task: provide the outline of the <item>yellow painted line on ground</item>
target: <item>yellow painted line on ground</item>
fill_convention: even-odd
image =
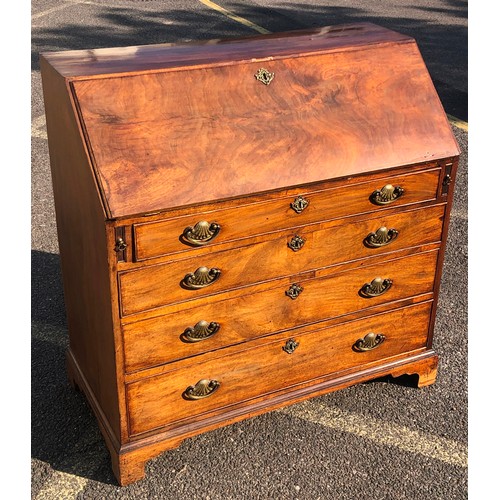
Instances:
[[[61,10],[71,6],[71,3],[65,3],[45,10],[32,15],[30,20],[34,20],[49,14],[53,12]]]
[[[467,446],[455,441],[443,438],[407,428],[407,427],[339,409],[334,407],[330,407],[315,401],[309,401],[277,410],[309,422],[356,435],[383,445],[395,447],[405,451],[442,461],[451,465],[467,468]]]
[[[270,34],[270,31],[254,23],[253,22],[233,13],[215,3],[210,0],[198,0],[203,4],[208,7],[219,12],[229,18],[252,29],[262,34]]]
[[[58,471],[55,471],[36,496],[34,500],[52,500],[56,499],[61,500],[74,500],[78,494],[82,492],[88,484],[89,480],[78,476]]]
[[[448,120],[455,126],[463,130],[468,132],[468,123],[453,116],[449,114],[447,114]]]

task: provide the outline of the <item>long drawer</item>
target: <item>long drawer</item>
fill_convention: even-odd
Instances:
[[[207,210],[202,207],[198,213],[166,220],[144,223],[138,223],[133,226],[135,247],[134,259],[140,261],[173,253],[192,250],[193,248],[211,246],[256,235],[332,219],[347,216],[381,210],[388,207],[403,206],[436,199],[440,168],[434,168],[429,170],[393,176],[386,175],[371,181],[350,185],[344,181],[334,188],[314,191],[306,188],[297,195],[279,195],[276,199],[220,210]],[[378,199],[372,194],[379,192],[383,198],[384,187],[386,195],[393,192],[393,199]]]
[[[440,241],[444,211],[443,204],[432,207],[384,216],[352,223],[338,222],[326,229],[316,226],[311,226],[276,239],[223,252],[215,252],[202,258],[197,257],[120,273],[119,280],[121,312],[124,316],[166,305],[189,300],[276,278],[366,257],[374,256],[409,247]],[[377,234],[383,228],[398,232],[384,246],[369,247],[366,242],[370,235]],[[298,238],[304,243],[298,251],[291,250],[292,241]],[[201,288],[187,289],[190,283],[200,283]]]
[[[420,304],[336,326],[332,328],[304,334],[296,333],[292,336],[285,334],[273,336],[273,340],[262,339],[205,355],[198,360],[194,359],[172,364],[170,372],[128,384],[126,391],[131,435],[135,435],[188,419],[193,420],[207,414],[220,412],[223,408],[282,390],[290,390],[299,385],[331,374],[355,367],[359,367],[391,357],[424,348],[427,340],[431,302]]]
[[[366,266],[321,278],[298,280],[297,284],[303,289],[295,301],[285,294],[291,287],[283,285],[257,293],[251,290],[243,296],[217,301],[210,301],[191,309],[188,302],[182,309],[167,315],[123,325],[123,334],[126,372],[131,372],[203,353],[272,333],[340,316],[377,305],[431,292],[433,288],[438,250]],[[365,283],[370,283],[377,277],[391,279],[392,285],[386,292],[374,297],[366,297],[360,291]]]

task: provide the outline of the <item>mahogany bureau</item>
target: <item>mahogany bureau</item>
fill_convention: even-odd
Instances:
[[[142,478],[146,460],[178,445],[183,439],[260,413],[383,375],[417,374],[420,387],[435,382],[438,358],[432,347],[432,333],[459,149],[414,39],[369,23],[363,23],[231,40],[44,53],[41,64],[60,252],[70,341],[67,362],[70,381],[86,394],[109,449],[115,474],[122,486]]]

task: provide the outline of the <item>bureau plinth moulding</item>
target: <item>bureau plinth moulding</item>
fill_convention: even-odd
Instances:
[[[67,358],[69,380],[84,392],[94,412],[111,455],[113,469],[121,485],[143,478],[145,462],[189,437],[260,413],[384,375],[417,374],[419,387],[435,382],[438,358],[431,344],[459,149],[414,39],[366,22],[232,40],[45,53],[40,57],[62,271],[70,342]]]

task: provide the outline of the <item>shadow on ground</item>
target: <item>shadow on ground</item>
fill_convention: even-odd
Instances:
[[[116,484],[111,469],[109,457],[95,419],[83,395],[72,388],[67,381],[64,362],[68,339],[65,315],[59,256],[41,251],[32,251],[32,335],[31,356],[32,362],[31,385],[31,449],[32,457],[48,464],[55,470],[69,473],[86,478]]]

